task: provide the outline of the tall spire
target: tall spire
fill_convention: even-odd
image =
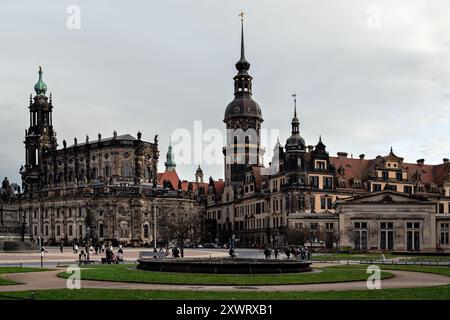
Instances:
[[[297,117],[296,102],[297,101],[296,98],[297,94],[295,93],[293,94],[292,95],[292,96],[294,100],[294,115],[295,119]]]
[[[244,12],[241,12],[239,15],[241,19],[241,54],[240,59],[236,64],[236,68],[239,72],[241,75],[242,73],[246,74],[250,67],[250,63],[245,59],[245,55],[244,36],[244,27],[243,22]]]
[[[47,86],[42,79],[42,73],[43,75],[42,67],[40,64],[39,69],[39,79],[37,83],[35,84],[34,89],[37,95],[45,95],[45,94],[47,90]]]
[[[244,60],[245,60],[245,54],[244,43],[244,39],[243,22],[244,12],[242,12],[240,13],[241,21],[241,59]]]
[[[298,133],[299,131],[299,125],[300,123],[298,118],[297,118],[296,99],[297,94],[295,92],[292,96],[294,100],[294,116],[291,123],[292,125],[292,133]]]
[[[169,144],[168,151],[166,155],[166,161],[165,163],[166,171],[174,171],[176,166],[174,159],[173,151],[172,150],[171,140],[170,138]]]

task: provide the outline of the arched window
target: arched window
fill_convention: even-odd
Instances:
[[[100,238],[104,237],[104,227],[103,223],[99,223],[99,236]]]
[[[122,176],[125,177],[131,177],[132,175],[132,168],[130,164],[129,163],[125,163],[122,168]]]
[[[148,238],[149,236],[149,226],[146,224],[143,229],[144,229],[144,238]]]
[[[145,178],[149,180],[150,181],[151,181],[153,177],[153,173],[151,169],[151,167],[147,167],[145,171]]]
[[[97,168],[93,168],[91,172],[91,179],[96,179],[97,177]]]
[[[110,177],[111,175],[111,167],[107,165],[106,167],[105,165],[104,172],[104,176],[106,177]]]

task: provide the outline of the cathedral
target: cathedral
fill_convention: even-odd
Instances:
[[[25,163],[20,170],[22,178],[22,193],[18,193],[9,205],[15,207],[20,225],[26,226],[32,240],[47,244],[81,242],[86,241],[119,243],[138,246],[152,244],[157,240],[159,245],[174,241],[186,241],[199,242],[202,234],[201,221],[205,207],[205,199],[206,187],[203,183],[203,174],[200,166],[196,173],[197,183],[180,181],[175,170],[175,164],[170,145],[164,174],[156,172],[159,158],[158,137],[154,136],[153,142],[143,141],[141,131],[134,136],[130,134],[118,134],[115,130],[111,137],[104,137],[99,133],[95,140],[86,136],[84,141],[79,141],[75,138],[70,145],[64,140],[59,148],[52,118],[54,107],[51,94],[47,97],[47,86],[44,81],[42,67],[39,67],[39,80],[34,87],[35,96],[30,96],[29,113],[29,127],[25,132]],[[156,228],[158,233],[154,234]]]
[[[29,104],[29,127],[25,132],[25,164],[21,167],[22,193],[5,182],[0,192],[0,211],[9,213],[30,239],[49,244],[86,241],[119,243],[137,246],[175,242],[193,243],[206,242],[252,247],[303,244],[320,249],[348,248],[353,250],[400,251],[450,251],[449,233],[450,217],[450,161],[446,158],[439,164],[428,164],[421,158],[415,163],[407,163],[391,149],[387,153],[368,160],[363,153],[355,158],[341,151],[335,156],[328,154],[325,139],[321,137],[313,144],[307,144],[301,133],[301,115],[297,114],[295,94],[291,124],[291,135],[283,145],[279,140],[273,148],[273,157],[266,167],[263,162],[265,148],[261,144],[260,131],[264,120],[261,106],[254,100],[250,65],[245,55],[243,22],[241,18],[241,36],[240,57],[236,64],[237,73],[233,78],[234,98],[226,107],[223,121],[227,130],[226,144],[223,148],[224,162],[224,179],[204,181],[203,172],[199,165],[193,181],[180,180],[171,144],[167,153],[164,172],[158,172],[159,153],[157,136],[151,141],[144,141],[141,131],[134,135],[114,133],[104,138],[100,133],[94,140],[86,136],[84,141],[63,142],[59,147],[52,117],[54,106],[51,94],[47,96],[47,86],[44,81],[42,67]]]

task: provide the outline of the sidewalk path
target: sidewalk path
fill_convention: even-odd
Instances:
[[[57,263],[66,264],[75,263],[78,259],[78,254],[74,253],[71,247],[65,247],[63,253],[60,252],[59,248],[51,247],[46,249],[47,251],[44,255],[44,263]],[[41,256],[39,251],[33,252],[25,252],[21,253],[5,252],[0,253],[0,264],[20,264],[21,262],[25,264],[30,263],[36,263],[40,262]],[[228,252],[204,249],[195,249],[185,248],[185,257],[210,257],[217,257],[228,256]],[[130,248],[124,247],[124,253],[125,259],[130,262],[138,259],[140,251],[153,251],[153,248]],[[105,253],[95,254],[95,253],[90,255],[91,260],[101,261],[101,257],[105,257]],[[116,253],[119,247],[115,247],[114,250]]]
[[[162,290],[182,290],[205,291],[245,291],[249,292],[256,291],[317,291],[362,290],[367,289],[366,281],[314,284],[288,285],[262,285],[254,286],[250,285],[236,286],[208,285],[186,285],[154,284],[131,283],[103,281],[81,280],[81,288],[123,289]],[[3,278],[22,283],[17,285],[0,286],[0,292],[7,292],[31,290],[57,289],[66,288],[66,279],[58,278],[56,275],[64,270],[60,269],[46,272],[6,274],[2,275]],[[381,280],[381,288],[403,288],[426,287],[436,286],[450,284],[450,277],[436,274],[393,270],[387,270],[395,276],[388,279]]]

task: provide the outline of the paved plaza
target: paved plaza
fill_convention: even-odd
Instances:
[[[36,249],[36,251],[28,252],[19,252],[15,253],[9,252],[0,252],[0,266],[40,266],[41,256],[40,250]],[[46,247],[43,259],[44,263],[44,266],[49,267],[72,264],[78,261],[78,256],[82,248],[79,249],[78,253],[74,253],[72,247],[64,247],[63,253],[61,253],[59,247]],[[216,249],[212,250],[206,249],[190,249],[186,248],[184,251],[184,257],[215,257],[228,256],[228,251],[224,249]],[[126,263],[133,263],[138,259],[140,251],[153,251],[153,248],[130,248],[124,247],[124,258]],[[100,263],[101,259],[105,257],[105,253],[90,254],[90,259]],[[117,252],[119,248],[115,247],[113,252]]]

